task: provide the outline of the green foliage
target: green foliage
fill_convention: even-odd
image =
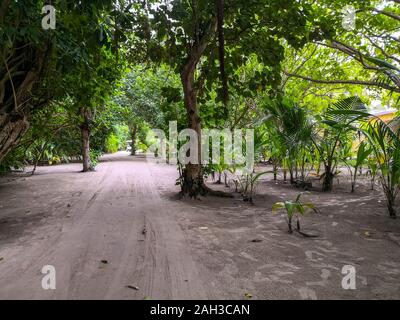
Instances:
[[[380,176],[380,181],[387,200],[387,206],[390,217],[395,218],[397,214],[396,209],[396,201],[400,188],[400,140],[398,128],[399,118],[396,118],[388,124],[379,119],[368,121],[363,127],[363,134],[367,137],[372,149],[378,165]]]
[[[287,200],[283,202],[279,202],[275,203],[272,207],[272,213],[281,209],[285,209],[287,216],[288,232],[293,234],[292,222],[293,218],[296,217],[296,231],[301,233],[300,224],[300,216],[306,215],[307,209],[311,209],[312,211],[317,212],[316,208],[315,208],[314,204],[310,203],[304,203],[300,200],[303,193],[301,193],[296,197],[295,201]]]
[[[93,169],[95,169],[99,162],[99,158],[101,157],[102,153],[102,152],[97,150],[91,149],[90,152],[90,163]]]
[[[359,145],[357,150],[356,157],[356,158],[349,161],[345,159],[344,160],[344,161],[348,166],[350,170],[351,180],[351,192],[355,192],[355,186],[359,168],[362,168],[363,165],[372,152],[372,148],[369,147],[365,141],[362,141]]]
[[[386,197],[388,211],[391,218],[396,218],[397,214],[396,209],[396,201],[400,188],[400,156],[399,117],[395,118],[388,123],[366,112],[357,110],[335,110],[333,114],[359,120],[362,124],[360,128],[367,139],[377,164],[379,171],[380,182]],[[347,125],[350,129],[354,129],[350,121]],[[362,153],[361,160],[366,151],[361,149],[360,153]]]
[[[313,136],[313,142],[319,154],[320,158],[324,165],[325,171],[323,177],[323,191],[331,191],[333,186],[333,179],[337,171],[337,166],[339,162],[341,149],[348,144],[352,132],[358,129],[352,124],[361,118],[356,114],[366,112],[366,107],[362,101],[357,97],[350,97],[334,103],[329,106],[327,111],[321,119],[321,127]]]
[[[253,204],[253,198],[256,193],[256,187],[261,177],[266,174],[271,173],[271,171],[266,171],[257,173],[253,172],[248,172],[248,171],[244,169],[245,170],[236,169],[235,172],[237,176],[237,180],[240,187],[241,193],[244,201],[248,201],[251,204]]]
[[[298,177],[298,173],[301,181],[305,181],[305,169],[307,157],[312,151],[312,142],[311,138],[314,131],[312,119],[307,113],[305,109],[287,99],[272,100],[267,99],[264,103],[267,119],[266,121],[269,139],[272,143],[269,151],[269,155],[274,163],[279,163],[286,166],[290,173],[292,185]]]
[[[118,151],[119,147],[119,141],[117,137],[114,133],[111,133],[108,137],[106,141],[106,145],[105,148],[107,153],[114,153]]]

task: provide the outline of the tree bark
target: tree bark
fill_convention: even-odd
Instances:
[[[194,164],[190,163],[186,165],[182,173],[183,175],[182,195],[196,198],[199,194],[204,195],[208,192],[203,179],[203,174],[201,164],[201,121],[197,104],[196,89],[194,83],[196,67],[206,47],[206,42],[203,43],[193,47],[189,57],[181,73],[181,79],[184,95],[184,103],[187,114],[188,128],[193,129],[197,134],[199,138],[198,141],[198,163]]]
[[[387,206],[390,218],[394,218],[393,219],[397,218],[397,214],[396,210],[395,205],[396,200],[394,195],[391,192],[386,195],[387,197]]]
[[[209,23],[201,37],[201,38],[196,39],[190,50],[188,57],[181,71],[181,82],[183,87],[184,97],[184,103],[187,115],[188,128],[193,130],[197,133],[198,139],[198,153],[197,155],[198,163],[192,163],[186,164],[182,172],[181,195],[195,198],[199,195],[203,195],[210,194],[225,197],[232,197],[232,195],[217,191],[213,191],[204,184],[203,171],[201,163],[201,155],[202,151],[201,144],[201,120],[197,104],[197,92],[195,84],[195,73],[196,67],[207,47],[209,41],[216,30],[216,20],[213,18]]]
[[[137,127],[136,125],[134,126],[133,127],[131,131],[131,141],[132,139],[131,146],[131,155],[136,155],[136,143],[137,131]]]
[[[82,156],[83,170],[81,171],[86,172],[93,171],[93,167],[90,160],[90,111],[85,108],[81,108],[80,112],[83,117],[83,122],[80,127],[81,128],[82,150]]]
[[[82,152],[83,170],[81,171],[85,172],[92,171],[92,168],[90,160],[90,141],[89,143],[90,132],[88,127],[81,126],[82,146]]]
[[[225,70],[225,48],[224,29],[223,24],[224,26],[224,0],[216,0],[217,16],[217,25],[219,49],[219,58],[220,74],[222,85],[222,96],[224,108],[224,114],[227,118],[228,115],[228,111],[227,107],[229,95],[228,90],[227,78]]]
[[[325,171],[323,180],[322,191],[325,192],[331,192],[333,188],[333,183],[334,175],[332,172],[332,168],[329,166],[325,166]]]
[[[10,113],[12,114],[0,114],[0,162],[8,153],[12,148],[18,144],[23,136],[29,128],[29,122],[27,116],[23,114]]]
[[[29,127],[29,120],[31,111],[33,107],[31,103],[32,97],[35,94],[36,86],[39,83],[44,71],[47,56],[51,50],[50,44],[47,44],[42,48],[35,50],[34,58],[25,56],[17,50],[14,56],[19,55],[21,60],[25,61],[22,65],[24,69],[19,71],[24,74],[17,78],[12,75],[10,71],[13,65],[8,66],[7,59],[0,61],[0,64],[4,65],[4,68],[0,68],[1,72],[5,71],[5,74],[0,74],[0,78],[8,79],[2,82],[0,88],[0,163],[9,152],[18,144],[23,136],[27,131]],[[2,3],[6,8],[8,5],[8,1]],[[28,47],[20,50],[25,50],[29,52]],[[13,61],[10,57],[9,61]],[[0,15],[0,20],[3,19]]]

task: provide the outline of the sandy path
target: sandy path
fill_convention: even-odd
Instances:
[[[0,299],[21,298],[34,299],[38,298],[75,299],[89,298],[102,299],[120,298],[125,299],[204,299],[212,297],[205,286],[205,273],[200,272],[180,226],[176,223],[174,206],[166,205],[167,199],[160,197],[156,184],[162,185],[161,178],[169,180],[174,177],[157,176],[157,167],[140,160],[118,154],[107,158],[98,167],[97,172],[85,174],[77,173],[79,165],[69,165],[39,169],[38,175],[27,179],[9,182],[19,197],[5,204],[4,198],[7,190],[7,183],[0,188],[1,210],[0,219],[10,214],[12,210],[24,201],[27,208],[33,191],[35,201],[29,209],[15,220],[2,222],[16,228],[32,225],[15,237],[11,234],[0,242],[0,255],[3,259],[0,264]],[[45,265],[54,265],[57,273],[57,290],[42,290],[41,285],[42,275],[39,270]],[[28,222],[26,215],[35,215],[35,211],[47,217]],[[29,188],[22,196],[18,187]],[[50,198],[51,206],[45,207],[46,198]],[[39,190],[33,189],[36,183],[45,189]],[[128,289],[126,285],[136,286],[140,290]],[[6,195],[12,199],[14,195]]]
[[[283,213],[271,213],[274,202],[296,198],[300,190],[282,182],[275,182],[267,176],[258,187],[259,191],[253,206],[243,202],[238,194],[232,199],[207,197],[201,200],[176,200],[177,188],[174,184],[177,174],[175,166],[157,165],[121,153],[106,157],[94,173],[80,173],[80,164],[72,164],[39,168],[37,175],[23,178],[0,177],[0,298],[49,299],[209,299],[358,299],[400,299],[400,219],[394,220],[388,218],[382,193],[378,190],[371,191],[367,177],[358,187],[355,193],[349,193],[350,183],[343,177],[332,193],[321,193],[318,186],[309,194],[304,196],[305,201],[312,201],[322,212],[317,215],[309,215],[302,219],[303,230],[320,235],[315,239],[304,238],[296,234],[288,235]],[[41,286],[43,265],[54,265],[57,273],[57,290],[43,290]],[[357,289],[345,290],[342,286],[342,268],[347,265],[353,266],[356,270]],[[213,189],[230,190],[222,185],[212,184]],[[139,290],[126,288],[126,285],[136,286]]]

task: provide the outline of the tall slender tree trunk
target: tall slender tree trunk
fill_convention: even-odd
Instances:
[[[192,129],[197,133],[198,139],[198,163],[190,163],[186,165],[182,173],[183,175],[183,185],[181,185],[182,190],[181,191],[184,196],[196,197],[200,194],[203,195],[207,193],[207,189],[204,182],[201,164],[201,121],[197,104],[197,94],[194,82],[194,76],[196,67],[206,47],[206,42],[193,47],[189,57],[181,73],[181,79],[184,95],[184,103],[187,114],[188,128]]]
[[[294,178],[294,174],[293,169],[292,167],[289,168],[290,180],[290,184],[293,185],[295,180]]]
[[[136,155],[136,145],[137,129],[137,125],[134,125],[131,130],[131,141],[132,139],[131,146],[131,155]]]
[[[201,164],[201,143],[200,139],[201,135],[201,120],[197,106],[196,95],[196,91],[194,87],[194,73],[197,62],[194,64],[186,66],[182,74],[182,82],[184,90],[184,100],[188,118],[188,127],[196,132],[198,137],[198,164],[190,163],[186,165],[183,171],[183,180],[182,193],[191,197],[195,197],[200,194],[204,195],[206,191],[205,185],[203,179],[203,174]]]
[[[81,108],[80,112],[83,118],[83,122],[80,127],[81,128],[82,150],[82,154],[83,172],[93,171],[93,167],[90,160],[90,117],[90,111],[86,108]]]
[[[215,33],[217,25],[216,19],[212,19],[206,27],[201,37],[196,39],[195,39],[181,72],[181,82],[183,87],[184,97],[184,103],[187,115],[188,128],[193,130],[197,133],[198,139],[198,146],[197,163],[192,163],[186,164],[182,172],[181,194],[184,196],[189,195],[187,196],[195,198],[199,195],[212,194],[222,196],[230,196],[222,192],[213,191],[206,186],[203,177],[203,172],[201,164],[201,155],[202,151],[201,144],[201,120],[197,104],[197,90],[195,84],[195,73],[196,67],[202,56],[211,38]]]

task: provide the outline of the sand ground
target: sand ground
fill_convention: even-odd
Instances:
[[[340,299],[400,299],[400,219],[394,220],[388,218],[383,197],[380,191],[370,191],[367,183],[361,183],[354,195],[349,192],[349,183],[343,178],[332,193],[320,193],[317,188],[305,196],[320,208],[320,214],[306,216],[301,223],[306,232],[320,235],[314,239],[288,233],[283,214],[270,212],[272,204],[283,199],[294,199],[300,191],[280,181],[276,183],[268,177],[260,183],[254,205],[243,202],[237,193],[234,199],[207,197],[200,200],[177,200],[178,187],[174,185],[177,174],[175,166],[159,165],[146,162],[143,157],[131,157],[124,153],[105,156],[95,172],[80,173],[80,164],[70,164],[39,168],[34,176],[11,175],[0,178],[0,299]],[[43,265],[53,265],[56,270],[56,290],[43,290],[41,284],[43,276],[41,272]],[[343,290],[341,283],[344,276],[341,272],[344,265],[353,265],[356,271],[356,290]],[[212,188],[228,191],[234,190],[209,182]]]

